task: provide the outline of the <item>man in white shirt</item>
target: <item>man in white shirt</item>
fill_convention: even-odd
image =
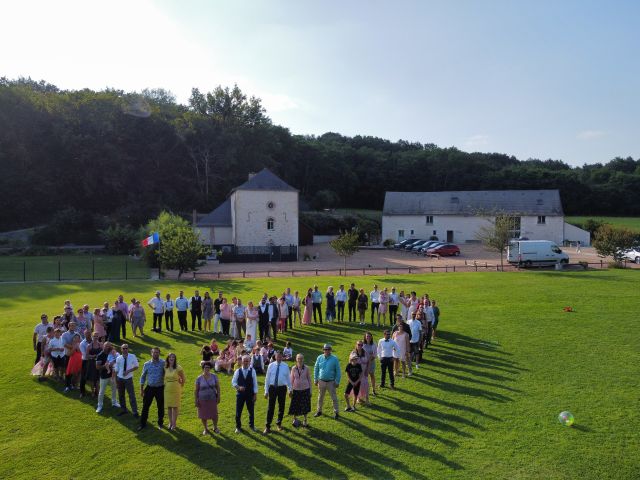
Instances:
[[[271,425],[274,414],[276,399],[278,403],[278,415],[276,423],[278,431],[282,431],[282,422],[284,414],[287,391],[291,392],[290,374],[288,365],[282,362],[282,353],[278,350],[275,355],[275,362],[271,362],[268,367],[265,378],[265,391],[264,395],[268,400],[268,409],[265,429],[263,433],[266,435],[271,433]]]
[[[291,293],[291,289],[287,288],[284,295],[286,304],[288,308],[288,328],[293,328],[292,321],[292,320],[294,297]],[[287,330],[287,326],[285,323],[285,333]]]
[[[374,285],[374,289],[370,292],[371,310],[371,322],[374,326],[374,310],[377,314],[377,318],[378,326],[380,323],[379,304],[379,299],[380,293],[377,285]]]
[[[181,290],[178,297],[175,302],[175,306],[177,313],[180,328],[183,332],[188,330],[187,319],[187,313],[189,305],[189,301],[184,296],[184,292]]]
[[[38,363],[42,355],[42,341],[47,333],[47,328],[49,325],[48,321],[48,317],[44,312],[41,316],[41,322],[35,326],[33,336],[33,347],[36,352],[36,358],[34,364]]]
[[[137,404],[133,379],[133,372],[139,368],[139,364],[137,359],[134,354],[130,353],[128,344],[121,345],[121,354],[116,358],[115,365],[117,387],[119,399],[119,403],[122,409],[118,416],[121,416],[127,413],[125,389],[128,395],[134,418],[138,418]]]
[[[344,288],[344,285],[340,285],[339,289],[336,293],[335,298],[336,296],[337,308],[337,318],[339,322],[344,322],[344,314],[345,304],[347,300],[347,293]]]
[[[232,380],[232,387],[237,391],[236,400],[236,426],[235,433],[242,433],[241,420],[242,411],[246,403],[249,414],[249,421],[250,429],[255,432],[254,417],[254,408],[258,387],[256,372],[250,366],[250,356],[244,355],[241,361],[241,367],[235,371]]]
[[[86,393],[86,382],[88,370],[88,362],[87,353],[88,349],[92,342],[92,334],[91,329],[87,329],[84,333],[85,338],[81,342],[79,346],[80,351],[82,355],[82,366],[80,380],[80,398],[84,397]]]
[[[380,358],[381,370],[381,382],[380,387],[385,388],[386,372],[388,369],[389,375],[391,390],[395,389],[394,384],[393,362],[394,352],[397,357],[400,352],[400,348],[394,340],[390,338],[390,332],[388,329],[384,331],[384,338],[380,339],[378,343],[378,357]]]
[[[393,324],[394,320],[396,317],[398,310],[399,301],[399,297],[396,291],[396,287],[393,287],[389,296],[389,314],[390,324]]]
[[[164,301],[160,298],[161,292],[156,290],[155,296],[148,303],[149,307],[153,308],[153,331],[161,333],[162,329],[162,320],[164,312]]]
[[[412,365],[415,361],[415,368],[419,370],[418,353],[419,355],[422,326],[422,321],[411,318],[407,323],[409,326],[411,331],[410,344],[410,348],[411,360],[409,363],[409,373],[412,374]]]

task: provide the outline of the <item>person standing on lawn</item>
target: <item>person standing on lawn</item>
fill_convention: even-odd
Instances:
[[[160,357],[160,350],[158,346],[151,349],[151,359],[144,364],[142,373],[140,379],[141,396],[143,397],[143,406],[140,420],[140,424],[137,429],[139,431],[146,427],[150,408],[155,398],[158,411],[158,427],[163,429],[164,411],[164,386],[165,362]]]
[[[362,366],[359,362],[358,354],[352,352],[349,358],[349,362],[345,370],[348,381],[344,396],[347,405],[345,409],[346,412],[355,412],[360,389],[363,372]],[[353,391],[354,403],[352,408],[350,402],[350,396]]]
[[[282,353],[278,350],[275,355],[275,362],[271,362],[268,367],[265,378],[265,396],[268,400],[268,408],[265,429],[263,433],[266,435],[271,433],[271,425],[274,415],[276,399],[278,403],[278,416],[276,422],[277,430],[282,431],[282,422],[284,415],[287,392],[291,392],[292,389],[290,379],[290,374],[288,365],[282,361]]]
[[[44,312],[41,316],[41,322],[36,325],[34,330],[33,337],[33,348],[36,353],[36,357],[34,365],[38,363],[42,355],[42,342],[47,334],[47,327],[49,326],[48,317]]]
[[[317,313],[321,324],[323,323],[322,314],[322,307],[321,309],[322,301],[322,293],[318,290],[318,286],[314,284],[314,288],[312,294],[313,315],[314,323],[317,323],[317,319],[316,314]]]
[[[133,372],[139,368],[139,364],[137,359],[134,354],[129,353],[129,344],[121,344],[121,353],[116,359],[115,365],[117,389],[121,411],[118,415],[119,417],[128,413],[126,402],[125,392],[129,397],[129,401],[134,418],[138,418],[138,414],[137,403],[133,379]]]
[[[391,389],[395,389],[394,382],[394,374],[393,370],[394,366],[394,356],[398,356],[400,349],[394,340],[390,338],[391,334],[388,329],[384,331],[384,337],[378,341],[378,357],[380,358],[381,370],[381,382],[380,387],[385,389],[386,373],[388,369]]]
[[[184,295],[184,291],[179,291],[179,295],[175,302],[175,306],[177,313],[179,325],[181,331],[188,331],[187,318],[187,312],[189,308],[189,301]]]
[[[195,290],[194,294],[189,301],[192,322],[192,326],[191,330],[194,332],[195,328],[196,318],[198,323],[198,330],[202,330],[202,298],[199,294],[199,290]]]
[[[332,346],[326,343],[323,347],[323,353],[317,357],[314,369],[314,384],[319,388],[319,394],[317,406],[317,410],[313,417],[318,417],[322,415],[322,410],[324,398],[327,391],[329,392],[333,403],[334,416],[335,420],[339,418],[339,405],[336,393],[336,389],[339,385],[341,377],[341,371],[339,361],[336,356],[332,355]]]
[[[348,308],[349,322],[356,322],[356,309],[358,301],[358,297],[360,292],[356,288],[354,283],[352,283],[348,291]]]
[[[254,407],[258,388],[257,377],[254,371],[250,366],[250,356],[244,355],[241,361],[241,367],[235,371],[231,382],[233,387],[237,391],[236,400],[236,426],[235,433],[242,433],[241,418],[243,409],[246,404],[249,415],[249,426],[252,431],[256,431],[254,423]]]
[[[153,331],[161,333],[162,329],[162,321],[164,314],[164,302],[160,297],[162,292],[156,291],[154,296],[148,303],[149,307],[151,307],[153,311]]]

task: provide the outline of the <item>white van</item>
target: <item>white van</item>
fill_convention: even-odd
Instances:
[[[569,256],[560,249],[555,242],[544,240],[522,240],[511,242],[508,247],[507,259],[509,263],[527,267],[535,265],[551,265],[559,263],[569,263]]]

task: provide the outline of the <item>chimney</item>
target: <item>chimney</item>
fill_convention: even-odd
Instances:
[[[248,180],[250,180],[257,174],[254,172],[249,172],[248,175]]]

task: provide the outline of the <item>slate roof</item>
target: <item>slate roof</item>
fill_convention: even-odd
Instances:
[[[231,207],[230,198],[227,198],[224,202],[211,212],[198,221],[196,225],[199,227],[205,227],[216,226],[223,227],[225,226],[232,227]]]
[[[264,169],[252,176],[251,178],[241,185],[231,191],[244,190],[258,190],[281,191],[299,191],[288,184],[268,169],[264,167]]]
[[[499,212],[521,215],[544,215],[553,216],[564,215],[560,198],[559,190],[498,190],[496,191],[455,191],[433,192],[386,192],[383,211],[383,215],[476,215],[482,212],[492,213]]]

